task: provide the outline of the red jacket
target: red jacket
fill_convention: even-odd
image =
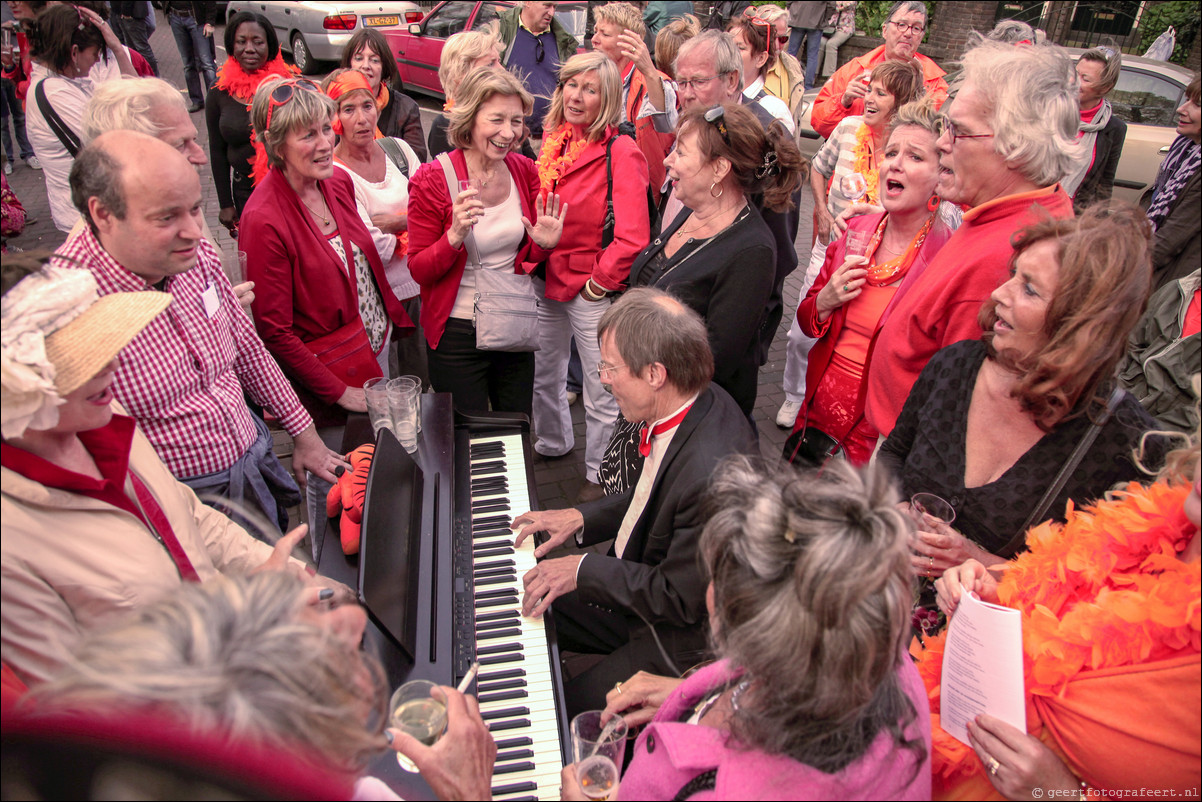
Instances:
[[[256,282],[256,297],[253,306],[256,327],[265,344],[292,382],[328,404],[334,404],[348,388],[304,345],[360,318],[357,280],[324,237],[279,168],[272,168],[251,196],[240,219],[239,247],[247,253],[247,278]],[[337,225],[348,257],[351,253],[350,242],[359,247],[367,257],[388,314],[395,326],[412,329],[412,323],[390,287],[375,245],[357,212],[353,183],[345,171],[335,170],[331,178],[317,182]]]
[[[567,303],[576,296],[590,277],[596,285],[608,291],[620,291],[626,287],[632,262],[650,242],[650,226],[646,195],[649,182],[647,163],[634,140],[610,127],[602,139],[585,147],[554,189],[568,206],[560,242],[549,258],[546,274],[546,298]],[[610,137],[616,137],[612,150],[613,199],[615,219],[614,240],[603,250],[601,244],[606,207],[606,143]]]
[[[456,299],[467,260],[467,248],[451,246],[447,237],[452,221],[452,203],[442,165],[436,159],[421,166],[410,182],[408,216],[409,247],[408,268],[421,288],[421,323],[431,348],[437,348]],[[539,191],[539,182],[534,163],[522,154],[512,153],[505,157],[505,162],[519,191],[522,214],[529,220],[534,221],[533,202]],[[528,273],[549,254],[526,236],[519,247],[515,259],[515,273]],[[455,149],[449,154],[457,176],[461,180],[469,177],[463,150]]]
[[[828,246],[824,263],[818,277],[799,306],[797,313],[799,326],[806,335],[819,339],[810,352],[806,376],[805,409],[809,406],[834,353],[847,313],[847,304],[837,307],[824,321],[818,321],[817,296],[826,285],[834,271],[843,263],[846,253],[846,237],[841,237]],[[891,313],[927,269],[934,257],[954,233],[937,219],[929,232],[913,263],[881,317],[876,324],[864,373],[870,375],[873,357],[879,334]],[[848,222],[848,231],[874,232],[885,213],[853,217]],[[862,386],[856,406],[856,416],[862,412],[866,392]]]
[[[1013,235],[1045,214],[1061,220],[1073,217],[1072,201],[1058,184],[1053,187],[998,198],[965,212],[963,223],[901,300],[896,301],[880,334],[873,358],[873,369],[868,374],[867,419],[884,437],[890,433],[915,381],[930,358],[941,349],[960,340],[980,338],[981,330],[977,318],[983,303],[1008,277]]]
[[[632,76],[625,111],[625,119],[634,125],[636,134],[636,141],[647,162],[650,186],[652,190],[654,202],[658,204],[661,199],[660,191],[666,181],[666,170],[664,160],[673,147],[676,136],[672,133],[661,133],[656,131],[651,117],[638,118],[637,116],[647,92],[644,75],[632,64],[628,66]],[[670,81],[671,77],[657,70],[662,81]]]
[[[852,79],[884,61],[884,44],[852,60],[837,70],[820,90],[811,113],[811,127],[826,139],[843,118],[863,114],[863,99],[855,99],[849,108],[842,107],[841,98]],[[941,107],[948,95],[948,86],[944,78],[945,72],[929,57],[916,53],[915,58],[922,67],[925,90],[934,100],[937,108]]]

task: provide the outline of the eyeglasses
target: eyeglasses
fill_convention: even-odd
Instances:
[[[606,381],[609,375],[621,368],[627,366],[624,364],[609,365],[603,361],[599,361],[597,364],[597,372],[599,380]]]
[[[779,46],[784,47],[788,45],[791,36],[787,35],[777,35],[776,39]]]
[[[899,33],[903,34],[908,32],[918,36],[921,36],[925,31],[925,25],[921,24],[913,25],[901,22],[890,20],[889,23],[895,26]]]
[[[1116,55],[1116,51],[1110,47],[1104,46],[1098,46],[1094,48],[1098,53],[1102,54],[1107,61],[1108,61]]]
[[[704,115],[704,119],[715,127],[722,136],[727,146],[730,147],[731,143],[728,130],[724,120],[725,111],[723,106],[719,105],[707,110]]]
[[[687,80],[683,80],[677,79],[676,82],[678,89],[686,90],[691,87],[696,91],[702,91],[705,86],[719,77],[730,74],[730,72],[725,72],[704,78],[695,78]]]
[[[995,134],[962,134],[957,131],[955,123],[948,116],[942,116],[936,121],[937,132],[938,136],[942,136],[945,132],[950,136],[953,146],[958,139],[987,138],[995,136]]]
[[[320,93],[321,91],[317,84],[307,78],[297,78],[283,81],[273,89],[269,98],[265,129],[270,130],[272,116],[274,109],[291,101],[295,95],[295,90],[299,88],[308,91]]]

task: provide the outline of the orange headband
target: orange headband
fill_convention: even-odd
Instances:
[[[375,100],[375,95],[371,89],[370,84],[365,76],[356,70],[348,69],[328,85],[326,93],[329,97],[337,102],[340,97],[358,90],[363,90]],[[341,121],[336,114],[332,124],[333,131],[339,136],[343,135]],[[377,138],[381,137],[378,130]]]

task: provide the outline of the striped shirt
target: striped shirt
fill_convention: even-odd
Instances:
[[[242,392],[270,410],[293,437],[311,426],[313,422],[240,307],[211,243],[200,240],[196,267],[166,279],[162,287],[173,296],[173,303],[122,350],[113,389],[117,399],[142,428],[158,454],[177,478],[187,479],[229,469],[254,443],[258,434]],[[71,260],[66,266],[86,266],[96,278],[100,294],[157,289],[121,266],[106,252],[89,229],[55,251]]]
[[[828,179],[827,209],[833,217],[837,217],[851,202],[840,190],[840,182],[843,177],[855,173],[855,161],[856,135],[864,120],[859,116],[851,116],[843,119],[813,158],[810,167]]]

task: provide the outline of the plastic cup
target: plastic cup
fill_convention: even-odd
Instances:
[[[417,388],[416,421],[416,430],[419,435],[422,430],[422,402],[423,388],[421,379],[415,375],[405,375],[400,378],[412,379]]]
[[[577,768],[577,779],[587,796],[594,799],[612,799],[617,797],[617,777],[621,775],[627,731],[627,726],[620,716],[615,716],[603,726],[601,722],[602,711],[586,711],[572,719],[570,728],[573,760]],[[598,764],[598,757],[608,759],[616,769],[611,787],[595,788],[595,781],[606,776],[605,767]]]
[[[954,522],[956,515],[955,511],[951,504],[937,495],[929,493],[915,493],[911,499],[911,508],[916,515],[918,523],[922,524],[922,515],[926,515],[939,520],[949,525]]]
[[[432,695],[437,687],[434,683],[424,680],[417,680],[405,683],[394,692],[389,702],[389,726],[403,731],[427,746],[432,746],[440,739],[446,729],[447,719],[445,703],[441,698]],[[397,752],[397,762],[405,771],[417,773],[418,769],[408,758]]]
[[[387,387],[387,396],[393,431],[404,448],[411,453],[415,452],[417,447],[417,415],[419,387],[410,377],[399,377],[388,382]]]
[[[387,389],[387,380],[382,377],[377,377],[366,381],[363,387],[369,416],[374,436],[383,428],[392,429],[392,420]]]

